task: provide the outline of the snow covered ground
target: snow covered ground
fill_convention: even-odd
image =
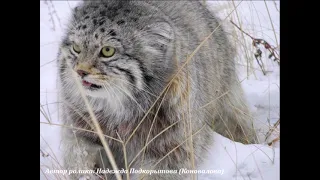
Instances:
[[[280,36],[279,27],[279,1],[242,1],[238,8],[224,22],[231,39],[235,42],[238,49],[238,54],[237,61],[239,78],[242,82],[246,97],[254,117],[259,124],[258,128],[261,137],[265,137],[266,133],[279,119],[280,114],[279,103],[279,92],[280,88],[279,75],[279,65],[271,60],[267,58],[268,54],[262,47],[262,57],[267,76],[263,74],[254,57],[254,50],[252,45],[252,41],[247,35],[243,34],[230,23],[230,20],[241,26],[244,31],[256,38],[260,38],[265,40],[275,47],[280,47],[279,36]],[[244,145],[239,143],[235,143],[217,134],[210,152],[212,154],[205,164],[199,169],[222,170],[223,174],[198,174],[198,180],[210,180],[214,179],[225,180],[242,179],[247,180],[275,180],[279,179],[279,165],[280,161],[279,156],[279,140],[270,146],[264,142],[253,145]],[[76,5],[79,1],[40,1],[40,107],[40,122],[48,122],[56,124],[61,124],[59,117],[58,105],[56,79],[57,75],[56,71],[56,57],[59,40],[63,32],[70,9]],[[59,149],[60,141],[59,132],[61,128],[59,125],[51,125],[40,123],[40,179],[65,179],[62,174],[52,173],[46,173],[46,169],[61,169],[60,162],[61,162]],[[224,19],[240,1],[220,1],[209,1],[207,5],[212,5],[212,8],[217,11],[219,16]],[[279,136],[279,129],[276,129],[274,134],[266,141],[269,142]],[[247,66],[248,61],[250,65],[249,72]]]

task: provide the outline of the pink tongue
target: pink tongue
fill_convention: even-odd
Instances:
[[[91,86],[93,84],[88,82],[83,80],[82,83],[84,86]]]

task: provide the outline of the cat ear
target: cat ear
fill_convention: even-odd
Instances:
[[[153,23],[146,26],[143,31],[143,40],[145,44],[146,45],[150,48],[157,51],[166,51],[167,48],[172,44],[174,37],[174,32],[172,28],[169,23],[165,22],[153,22]]]
[[[157,35],[162,37],[168,40],[169,41],[171,41],[173,38],[173,30],[171,26],[166,22],[155,22],[157,23],[153,23],[147,26],[147,31],[152,35]]]

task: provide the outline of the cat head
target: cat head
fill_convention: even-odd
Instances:
[[[102,99],[107,99],[110,103],[123,104],[138,103],[142,104],[148,102],[148,98],[158,95],[168,83],[169,78],[172,75],[175,64],[173,60],[174,52],[174,32],[170,23],[161,12],[145,3],[138,1],[132,1],[128,2],[124,1],[92,1],[90,2],[84,2],[73,10],[72,17],[65,36],[60,47],[60,74],[63,91],[70,96],[75,96],[79,95],[79,90],[75,81],[74,75],[79,79],[82,87],[86,95],[91,98]]]

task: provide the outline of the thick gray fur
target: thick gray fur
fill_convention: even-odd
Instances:
[[[137,169],[141,168],[150,170],[153,166],[157,162],[173,149],[185,141],[185,142],[156,165],[153,169],[174,169],[178,170],[182,168],[192,169],[192,160],[197,168],[206,157],[206,153],[213,140],[213,129],[218,133],[235,141],[246,143],[254,143],[256,138],[249,111],[244,100],[242,90],[236,75],[234,59],[235,51],[228,39],[222,27],[218,27],[220,20],[201,3],[197,1],[130,1],[104,0],[100,1],[83,2],[73,10],[68,29],[62,41],[58,57],[60,83],[63,113],[63,118],[65,125],[90,130],[91,119],[72,74],[80,64],[87,64],[90,70],[89,74],[84,77],[86,81],[105,87],[97,90],[84,89],[84,91],[105,135],[126,140],[174,75],[198,46],[211,32],[215,31],[205,44],[196,52],[190,61],[175,78],[170,86],[157,102],[130,140],[126,145],[128,163],[132,160],[145,144],[148,136],[148,141],[174,122],[180,121],[152,141],[145,150],[134,162],[131,167]],[[105,154],[98,136],[94,133],[65,128],[62,132],[65,168],[72,170],[82,170],[100,168],[112,168]],[[122,144],[114,140],[105,138],[115,158],[119,169],[125,168]],[[184,180],[192,177],[176,174],[158,174],[146,175],[144,179],[157,180]],[[115,47],[116,51],[115,55],[109,58],[101,57],[100,51],[103,46],[110,46]],[[91,179],[98,179],[97,175],[89,174],[71,174],[69,179],[79,179],[87,176]],[[73,49],[73,44],[77,44],[82,52],[76,53]],[[137,179],[137,174],[130,174],[130,179]],[[110,180],[116,178],[111,174],[106,174]],[[186,140],[192,131],[197,134]]]

